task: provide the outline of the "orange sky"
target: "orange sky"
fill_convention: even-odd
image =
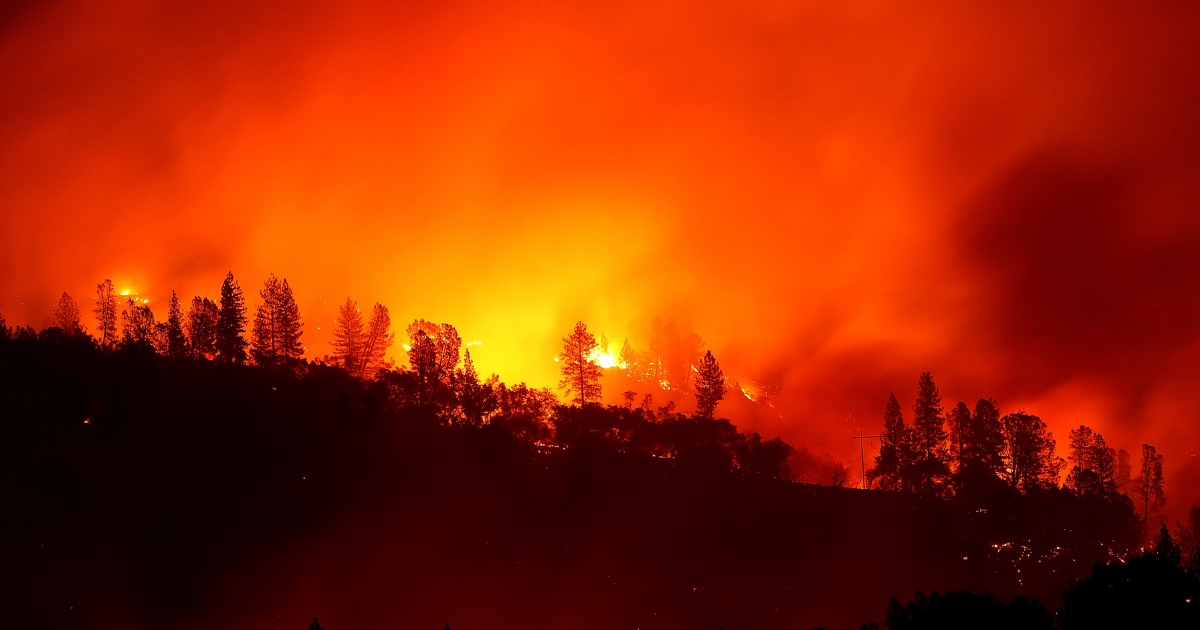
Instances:
[[[850,459],[845,418],[876,429],[889,391],[910,402],[919,372],[931,369],[949,403],[993,395],[1006,411],[1023,407],[1047,419],[1062,443],[1071,424],[1086,422],[1129,451],[1150,440],[1166,453],[1176,511],[1200,496],[1182,496],[1197,478],[1200,340],[1200,8],[1192,4],[1005,3],[988,10],[969,4],[743,2],[405,3],[211,3],[11,2],[0,13],[0,309],[11,323],[44,325],[59,291],[85,298],[103,277],[155,299],[215,293],[230,268],[251,294],[271,271],[290,280],[304,315],[310,357],[325,354],[335,308],[349,294],[364,306],[381,300],[399,324],[418,317],[455,323],[485,372],[552,386],[559,340],[576,320],[643,348],[655,313],[689,322],[732,374],[777,386],[783,421],[755,419],[759,429]]]

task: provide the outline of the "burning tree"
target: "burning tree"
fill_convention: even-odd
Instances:
[[[596,339],[587,329],[583,321],[578,321],[571,334],[563,338],[564,345],[560,358],[560,366],[562,377],[559,387],[572,396],[572,402],[581,406],[587,403],[589,399],[598,400],[601,394],[601,387],[599,380],[602,374],[600,367],[590,360],[590,355],[598,346]]]

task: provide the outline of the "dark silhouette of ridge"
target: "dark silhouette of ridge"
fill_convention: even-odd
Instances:
[[[944,500],[931,496],[798,484],[774,477],[780,459],[766,450],[760,471],[754,453],[772,442],[750,439],[725,420],[706,421],[679,414],[594,406],[557,408],[548,427],[519,417],[528,409],[514,403],[491,423],[450,422],[428,405],[401,405],[404,383],[360,380],[335,367],[308,363],[286,370],[161,355],[139,344],[111,352],[54,328],[0,336],[0,554],[7,569],[0,577],[0,603],[10,624],[32,628],[189,627],[308,623],[301,614],[318,596],[332,627],[435,627],[449,610],[468,627],[722,627],[857,626],[890,596],[923,588],[984,590],[1008,600],[1025,594],[1056,606],[1065,586],[1095,562],[1131,552],[1141,537],[1119,504],[1049,488],[1023,494],[1003,483]]]

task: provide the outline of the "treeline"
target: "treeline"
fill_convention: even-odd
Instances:
[[[1069,461],[1057,456],[1055,437],[1039,417],[1023,410],[1003,415],[995,400],[981,397],[972,409],[961,401],[946,413],[937,387],[928,371],[919,378],[912,423],[907,423],[895,394],[891,395],[884,411],[879,453],[867,474],[866,485],[888,490],[945,496],[982,491],[999,483],[1023,493],[1059,487],[1064,469],[1070,467],[1061,488],[1083,497],[1098,497],[1136,509],[1144,524],[1153,521],[1165,503],[1162,456],[1152,445],[1143,445],[1141,465],[1137,477],[1132,479],[1129,453],[1108,446],[1102,435],[1083,425],[1069,432]]]
[[[1053,615],[1036,599],[1017,597],[1008,604],[998,601],[987,590],[978,595],[963,590],[940,594],[935,590],[927,597],[919,590],[906,604],[892,597],[882,626],[892,630],[939,630],[945,628],[981,628],[1041,630],[1092,630],[1142,628],[1200,628],[1200,555],[1195,546],[1187,555],[1162,524],[1155,545],[1128,559],[1095,564],[1089,577],[1073,581],[1063,594],[1063,604]],[[1196,508],[1187,534],[1194,538],[1198,524]],[[872,621],[860,630],[880,630],[880,626]]]
[[[446,426],[500,426],[526,443],[546,447],[606,448],[712,466],[741,469],[780,478],[791,478],[789,462],[795,450],[779,438],[764,440],[758,433],[741,433],[728,420],[715,418],[715,410],[726,391],[726,379],[711,351],[698,358],[680,352],[678,327],[656,320],[655,365],[647,374],[675,375],[686,358],[686,376],[671,381],[678,387],[694,385],[697,408],[693,415],[675,411],[674,403],[654,408],[650,394],[635,409],[632,392],[626,392],[626,407],[600,406],[602,371],[595,357],[601,345],[580,321],[565,339],[560,361],[563,378],[560,386],[577,406],[562,406],[552,390],[504,383],[495,374],[482,378],[454,325],[417,319],[405,328],[408,366],[397,365],[386,357],[395,340],[388,309],[377,302],[366,319],[350,297],[338,310],[330,353],[311,362],[304,359],[303,322],[287,280],[271,276],[264,282],[249,333],[245,296],[231,272],[221,284],[219,300],[195,296],[186,314],[173,291],[165,321],[157,320],[147,301],[135,295],[118,296],[110,279],[98,284],[95,299],[96,334],[89,334],[74,300],[64,292],[54,310],[56,327],[38,333],[28,327],[10,330],[0,322],[0,338],[48,339],[60,335],[88,341],[103,353],[122,350],[152,352],[170,359],[253,365],[302,375],[305,370],[331,365],[364,382],[385,413],[408,417],[415,412]],[[699,366],[692,378],[692,360]],[[693,349],[699,340],[691,334]]]

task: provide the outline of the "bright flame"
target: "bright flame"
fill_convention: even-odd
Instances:
[[[627,364],[619,359],[611,348],[606,351],[601,350],[598,346],[590,352],[587,360],[605,369],[612,368],[627,369]]]

